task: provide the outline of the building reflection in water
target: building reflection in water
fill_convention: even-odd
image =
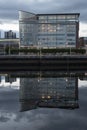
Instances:
[[[20,99],[21,107],[21,111],[25,111],[34,109],[40,107],[58,108],[71,109],[79,108],[78,99],[78,78],[76,77],[62,77],[58,78],[21,78],[20,81]]]

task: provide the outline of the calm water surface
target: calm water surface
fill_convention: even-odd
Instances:
[[[74,109],[68,110],[70,109],[51,108],[41,108],[30,110],[31,111],[20,112],[20,104],[19,100],[20,96],[20,90],[17,88],[19,87],[13,86],[13,87],[9,85],[8,86],[4,86],[4,85],[0,87],[0,130],[59,130],[57,129],[62,130],[86,130],[87,128],[87,81],[84,81],[79,83],[79,107],[78,109]]]

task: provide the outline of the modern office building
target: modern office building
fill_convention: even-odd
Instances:
[[[78,41],[79,23],[79,13],[73,13],[55,14],[36,14],[28,12],[23,11],[19,11],[19,20],[20,38],[20,44],[21,46],[25,46],[30,47],[30,46],[37,47],[78,47]]]
[[[72,109],[77,108],[79,107],[78,102],[78,79],[73,77],[74,78],[70,77],[66,78],[21,78],[20,83],[20,95],[21,111],[23,111],[38,108],[36,107],[41,107],[58,108],[64,108],[68,109],[68,108]]]
[[[7,39],[15,39],[16,37],[16,33],[11,30],[4,33],[4,38]]]

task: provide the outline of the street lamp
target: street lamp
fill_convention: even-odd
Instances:
[[[71,51],[72,47],[71,49],[72,45],[71,43],[69,47],[70,47],[70,53],[71,55]]]
[[[65,47],[66,48],[68,44],[68,42],[66,42]],[[70,55],[71,53],[71,44],[69,48],[70,48]]]
[[[39,54],[40,58],[41,56],[41,42],[38,42]]]
[[[6,54],[5,50],[6,52],[6,47],[4,43],[4,55]]]
[[[9,43],[9,56],[10,54],[10,41]]]

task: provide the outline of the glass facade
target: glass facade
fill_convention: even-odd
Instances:
[[[20,23],[19,27],[20,33],[20,40],[21,46],[29,46],[36,45],[37,41],[36,38],[37,40],[37,18],[35,14],[24,12],[19,11],[19,19]]]
[[[33,46],[38,47],[36,46],[43,47],[76,47],[78,43],[78,35],[79,27],[78,29],[79,21],[79,15],[78,13],[74,14],[32,14],[28,12],[19,11],[19,18],[20,36],[20,41],[21,45],[26,46]]]

